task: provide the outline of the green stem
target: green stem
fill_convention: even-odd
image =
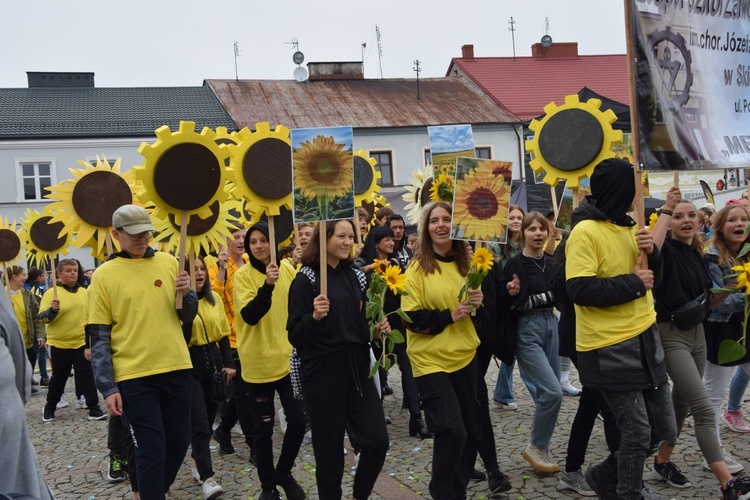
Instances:
[[[744,295],[744,317],[742,325],[742,336],[739,342],[742,346],[746,344],[746,336],[748,319],[750,316],[749,298],[746,292]]]

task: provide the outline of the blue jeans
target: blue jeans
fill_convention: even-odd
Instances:
[[[536,389],[532,394],[536,406],[530,434],[530,444],[543,449],[548,449],[556,424],[562,400],[562,392],[560,384],[560,367],[558,325],[557,320],[551,309],[538,309],[520,312],[516,343],[516,358],[527,379]]]
[[[731,381],[729,389],[729,397],[727,405],[727,411],[736,411],[741,409],[742,401],[749,382],[750,382],[750,376],[741,368],[737,368]]]
[[[621,435],[620,449],[617,454],[617,487],[618,499],[642,499],[641,492],[643,485],[643,470],[646,458],[664,445],[673,445],[676,439],[677,430],[671,392],[667,381],[657,388],[632,391],[623,391],[601,390],[603,395],[616,419]]]
[[[129,423],[134,443],[139,490],[142,498],[160,500],[165,498],[165,494],[173,483],[186,454],[191,438],[191,418],[192,378],[188,369],[123,381],[118,384],[123,402],[123,408]]]
[[[515,401],[513,395],[513,371],[515,363],[515,359],[511,366],[501,362],[495,387],[493,397],[495,401],[507,404]],[[529,381],[519,364],[519,372],[522,380],[531,394],[533,395],[536,389]]]

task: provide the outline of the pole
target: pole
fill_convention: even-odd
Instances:
[[[182,271],[185,266],[186,250],[186,246],[188,223],[189,218],[186,211],[183,210],[181,214],[180,236],[178,273]],[[182,309],[183,299],[183,293],[176,293],[176,308],[180,311]]]
[[[326,220],[319,221],[319,245],[320,267],[320,294],[326,296],[327,296],[327,250],[326,227]]]

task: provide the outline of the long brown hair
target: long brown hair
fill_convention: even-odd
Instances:
[[[724,227],[729,217],[730,212],[735,209],[742,209],[746,216],[750,217],[747,210],[744,206],[737,204],[733,204],[723,208],[716,213],[714,223],[712,224],[713,232],[710,242],[719,252],[719,263],[723,265],[730,265],[735,263],[736,252],[728,247],[725,236],[723,232]],[[743,244],[750,242],[750,235],[748,235],[743,242]]]
[[[316,268],[320,267],[320,223],[315,228],[312,236],[308,244],[305,248],[300,262],[305,266]],[[326,227],[325,242],[332,237],[335,230],[335,226],[340,222],[347,222],[351,225],[356,239],[356,228],[353,219],[343,219],[341,220],[327,221]],[[347,259],[339,261],[343,267],[348,268],[353,265],[353,259],[350,255]]]
[[[532,211],[525,215],[522,221],[521,230],[522,237],[521,241],[524,248],[526,244],[525,237],[525,230],[529,228],[534,222],[539,222],[543,228],[547,231],[549,237],[549,222],[540,212]]]
[[[501,246],[502,259],[507,260],[514,256],[511,254],[511,245],[512,235],[510,234],[510,230],[508,230],[508,237],[506,243]],[[519,205],[509,205],[508,212],[508,217],[512,211],[520,211],[522,214],[522,220],[526,214],[525,210]],[[521,229],[521,246],[523,246],[523,232]]]
[[[432,241],[429,232],[429,222],[432,212],[437,208],[444,208],[450,215],[452,212],[451,206],[446,202],[440,201],[429,204],[424,208],[419,227],[419,244],[413,258],[415,259],[426,274],[432,274],[436,269],[439,274],[440,270],[436,259]],[[467,276],[470,266],[470,259],[467,248],[466,242],[459,240],[452,240],[452,244],[450,253],[455,259],[459,273],[463,276]]]

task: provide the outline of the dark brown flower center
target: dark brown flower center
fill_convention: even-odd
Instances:
[[[333,184],[336,180],[339,174],[340,168],[340,163],[335,155],[327,153],[317,153],[311,160],[308,165],[310,176],[317,182],[323,184]]]
[[[482,220],[490,219],[497,214],[499,205],[493,192],[486,188],[481,187],[473,190],[468,197],[467,206],[470,214],[475,218]]]

